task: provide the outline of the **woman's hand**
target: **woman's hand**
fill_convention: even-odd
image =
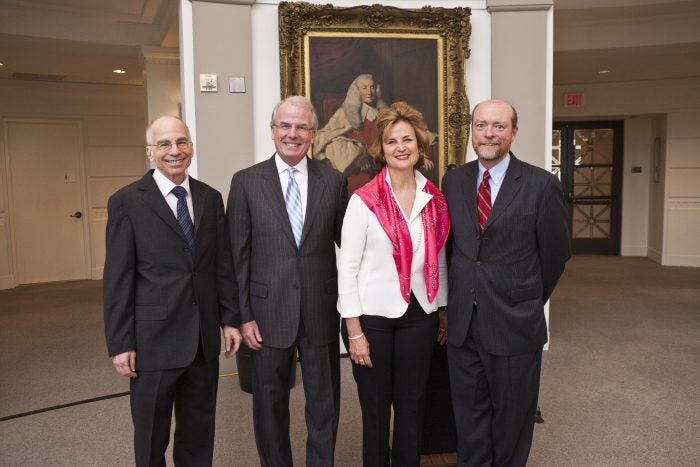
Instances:
[[[351,359],[354,363],[363,366],[372,367],[372,362],[370,356],[369,344],[365,336],[363,335],[360,337],[349,341],[349,351]]]
[[[445,308],[443,308],[438,310],[439,326],[437,337],[437,342],[441,345],[445,345],[447,341],[447,312]]]
[[[369,344],[362,330],[359,317],[352,318],[346,318],[346,325],[348,333],[349,349],[350,357],[353,363],[363,366],[372,367],[372,364],[370,356]]]

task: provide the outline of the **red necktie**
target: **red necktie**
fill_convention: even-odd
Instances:
[[[477,201],[479,220],[481,234],[483,234],[489,216],[491,211],[491,193],[489,180],[490,176],[488,170],[484,172],[482,181],[479,186],[478,190]]]

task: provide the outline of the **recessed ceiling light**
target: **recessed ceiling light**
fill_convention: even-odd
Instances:
[[[4,63],[0,62],[0,67],[4,66]]]
[[[114,68],[113,73],[118,74],[125,74],[126,72],[126,70],[120,69],[115,69]]]
[[[607,69],[602,69],[598,71],[599,72],[597,73],[602,75],[611,73],[611,70]]]

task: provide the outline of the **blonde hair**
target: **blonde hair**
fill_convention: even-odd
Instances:
[[[384,132],[392,125],[400,121],[410,124],[415,132],[419,151],[419,158],[415,166],[415,170],[423,170],[425,167],[426,151],[429,144],[429,138],[427,126],[420,112],[405,102],[399,101],[384,109],[380,113],[377,120],[377,132],[373,141],[368,150],[380,167],[386,166],[386,160],[383,151],[383,140]]]

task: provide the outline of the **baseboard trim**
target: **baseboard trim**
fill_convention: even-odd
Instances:
[[[700,267],[700,256],[696,255],[663,255],[661,263],[664,266],[671,266],[694,267]]]
[[[15,287],[13,275],[6,275],[4,276],[0,276],[0,290],[10,289]]]

